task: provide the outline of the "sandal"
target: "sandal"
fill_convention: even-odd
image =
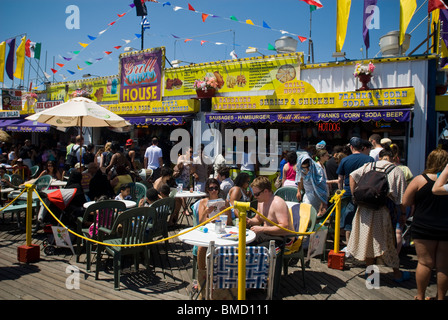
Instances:
[[[429,300],[427,301],[432,300],[436,300],[436,298],[434,297],[425,297],[424,301],[425,300]],[[421,300],[416,296],[414,296],[414,300]]]

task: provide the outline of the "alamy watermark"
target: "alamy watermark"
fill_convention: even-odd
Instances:
[[[380,271],[377,265],[370,265],[368,266],[367,266],[365,274],[366,274],[365,284],[367,289],[379,289],[380,287]]]
[[[80,289],[80,271],[78,267],[72,265],[68,265],[66,268],[65,273],[69,275],[66,280],[65,284],[67,289],[70,290],[76,289]]]
[[[224,138],[218,129],[211,128],[201,131],[201,121],[193,121],[193,152],[198,153],[203,144],[202,157],[203,164],[213,164],[215,158],[225,150],[224,156],[226,160],[226,164],[246,164],[253,165],[257,163],[261,165],[268,171],[277,171],[278,167],[278,129],[257,129],[249,128],[244,131],[240,128],[234,129],[224,129]],[[170,151],[170,159],[173,163],[177,163],[178,158],[178,154],[185,154],[191,146],[191,136],[189,131],[185,129],[176,129],[171,132],[170,141],[177,141]]]
[[[380,11],[378,6],[374,5],[371,5],[366,7],[365,13],[368,14],[368,15],[365,22],[367,29],[371,30],[372,29],[380,29]]]
[[[80,11],[78,6],[74,5],[69,5],[68,7],[67,5],[65,12],[66,14],[70,14],[66,19],[65,24],[66,28],[70,30],[73,29],[80,29]]]

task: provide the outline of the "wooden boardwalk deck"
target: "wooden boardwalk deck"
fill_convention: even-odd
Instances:
[[[151,267],[148,271],[142,265],[137,273],[125,263],[121,281],[121,291],[113,290],[113,271],[112,264],[107,264],[106,269],[101,271],[99,280],[94,280],[94,272],[86,273],[85,254],[82,254],[80,263],[76,263],[76,257],[67,248],[57,248],[55,255],[48,256],[44,254],[42,242],[47,236],[41,231],[33,235],[33,243],[40,245],[41,253],[40,262],[25,264],[17,261],[17,248],[25,243],[25,231],[21,229],[6,215],[5,220],[0,220],[0,300],[189,300],[189,291],[192,280],[192,263],[191,246],[181,242],[176,238],[170,240],[168,256],[165,255],[163,243],[153,245]],[[316,258],[311,259],[310,264],[306,271],[306,288],[303,287],[301,270],[298,266],[290,267],[288,276],[282,274],[279,293],[275,300],[312,300],[316,301],[335,300],[361,301],[366,300],[412,300],[416,294],[415,271],[417,263],[415,253],[411,247],[401,253],[402,268],[411,272],[411,280],[398,284],[392,281],[392,269],[381,266],[380,289],[367,289],[363,277],[365,269],[363,265],[347,261],[345,270],[337,270],[328,268],[327,264]],[[72,273],[65,270],[70,266],[78,269],[80,276],[79,289],[67,289],[66,280]],[[433,277],[427,292],[427,296],[434,296],[436,288]],[[248,292],[247,299],[260,299],[258,293]],[[172,235],[180,230],[171,231]],[[332,248],[330,242],[328,248]]]

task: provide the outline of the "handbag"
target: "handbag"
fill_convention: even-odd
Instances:
[[[275,188],[280,189],[278,188],[282,187],[282,179],[280,179],[280,175],[278,175],[274,183]]]

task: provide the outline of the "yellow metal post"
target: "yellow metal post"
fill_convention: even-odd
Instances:
[[[336,208],[335,211],[335,231],[334,248],[334,252],[339,252],[340,228],[341,205],[341,200],[342,196],[345,192],[345,190],[337,190],[335,194],[332,199],[335,203]]]
[[[32,238],[32,201],[33,203],[32,197],[33,191],[35,187],[33,184],[26,184],[25,186],[27,189],[27,201],[26,222],[26,244],[27,246],[31,246]]]
[[[238,258],[238,300],[246,300],[246,221],[247,211],[250,207],[250,202],[242,202],[234,201],[234,208],[238,210],[239,214],[239,235]]]

